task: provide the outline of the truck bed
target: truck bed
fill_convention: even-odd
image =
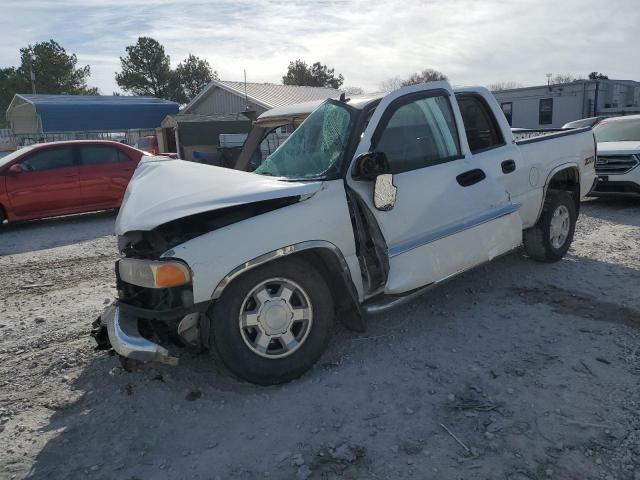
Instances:
[[[569,129],[512,129],[512,134],[514,139],[518,145],[526,144],[564,136],[573,135],[591,130],[590,126],[585,128]]]
[[[530,137],[516,140],[516,144],[520,147],[526,169],[529,173],[529,181],[534,188],[529,193],[534,199],[523,204],[522,214],[524,226],[530,226],[537,220],[544,196],[544,185],[557,169],[569,166],[574,166],[579,170],[580,192],[580,199],[584,198],[591,189],[595,178],[594,163],[595,140],[591,128],[581,128],[550,131],[546,130],[528,130]]]

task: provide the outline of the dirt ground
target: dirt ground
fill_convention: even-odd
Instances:
[[[338,328],[332,345],[313,370],[299,380],[281,387],[260,388],[218,375],[206,356],[186,355],[178,367],[145,366],[132,373],[124,372],[115,356],[94,350],[89,325],[115,295],[113,270],[116,253],[112,212],[13,226],[0,234],[0,478],[94,479],[329,479],[334,477],[372,479],[640,479],[640,201],[597,201],[584,203],[573,246],[567,258],[556,264],[537,264],[517,252],[466,274],[424,297],[391,313],[369,318],[369,330],[361,335]]]

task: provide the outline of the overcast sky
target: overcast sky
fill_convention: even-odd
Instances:
[[[118,90],[113,74],[120,69],[119,56],[140,36],[151,36],[163,44],[174,66],[190,53],[206,58],[223,80],[241,80],[246,68],[248,81],[280,83],[289,61],[300,58],[309,62],[321,61],[345,76],[345,86],[358,86],[370,91],[378,89],[382,81],[393,76],[406,76],[427,66],[446,73],[454,85],[483,85],[510,80],[529,85],[546,83],[545,73],[585,75],[594,70],[604,72],[612,78],[640,80],[640,0],[409,0],[401,2],[372,0],[299,1],[291,0],[214,0],[210,1],[162,0],[119,1],[113,4],[103,0],[0,0],[0,67],[19,64],[19,47],[54,38],[70,53],[76,52],[80,64],[90,64],[92,73],[89,83],[106,95]]]

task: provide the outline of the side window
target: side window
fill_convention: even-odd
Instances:
[[[469,147],[472,153],[476,153],[493,148],[504,145],[504,141],[500,130],[493,114],[486,103],[482,98],[475,95],[459,95],[458,101],[464,125]]]
[[[512,102],[503,102],[505,103],[501,103],[501,108],[506,118],[509,125],[512,126],[512,113],[513,107]]]
[[[545,99],[540,99],[539,104],[539,125],[548,125],[553,123],[553,98],[549,98]]]
[[[119,150],[110,146],[102,145],[86,145],[80,147],[80,165],[93,165],[119,162]]]
[[[454,115],[448,98],[443,96],[418,99],[400,106],[391,115],[375,146],[376,150],[385,153],[391,166],[392,173],[399,173],[426,167],[455,159],[461,157],[459,141]]]
[[[118,158],[120,162],[130,162],[131,160],[131,158],[123,151],[118,149]]]
[[[34,153],[20,163],[24,171],[41,171],[74,166],[73,151],[72,147],[57,147],[55,148],[48,148]]]

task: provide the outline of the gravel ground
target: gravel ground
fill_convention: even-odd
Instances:
[[[640,479],[640,201],[595,201],[584,203],[573,246],[567,258],[556,264],[534,263],[517,252],[468,273],[394,312],[371,318],[365,335],[338,329],[331,346],[314,369],[299,380],[281,387],[257,387],[218,375],[205,355],[186,354],[178,368],[145,365],[132,373],[124,372],[114,355],[94,351],[88,326],[115,295],[113,269],[116,253],[112,213],[58,219],[12,227],[0,233],[0,405],[0,478],[193,479],[235,478],[248,479],[410,478],[429,479]]]

